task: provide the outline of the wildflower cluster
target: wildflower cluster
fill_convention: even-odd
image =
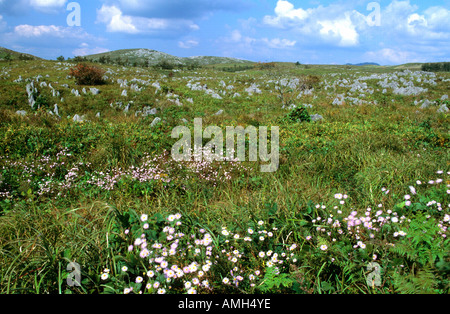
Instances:
[[[191,180],[198,180],[216,185],[217,183],[231,180],[234,173],[250,170],[237,161],[221,162],[204,161],[176,162],[171,159],[167,151],[155,156],[145,153],[139,165],[129,167],[125,169],[117,168],[102,171],[94,170],[89,162],[77,162],[68,149],[64,148],[54,156],[46,156],[30,161],[23,160],[19,161],[11,161],[8,156],[0,156],[1,171],[5,174],[0,182],[0,198],[13,198],[17,196],[17,187],[25,183],[37,196],[56,197],[65,197],[72,191],[95,187],[104,191],[113,191],[119,187],[119,183],[127,181],[142,185],[147,183],[160,182],[164,185],[174,182],[179,182],[182,187]]]
[[[295,243],[291,244],[277,243],[278,236],[278,227],[267,228],[267,223],[261,219],[255,224],[250,225],[244,232],[233,232],[224,226],[221,231],[221,255],[216,256],[216,261],[219,265],[222,271],[222,283],[236,288],[255,289],[263,282],[265,274],[271,269],[275,268],[277,272],[288,271],[289,265],[298,261],[294,251],[299,247]]]
[[[351,239],[353,249],[366,249],[368,242],[372,243],[377,239],[387,239],[394,242],[408,236],[408,228],[411,221],[412,217],[408,217],[408,213],[413,214],[417,208],[430,210],[435,207],[439,218],[438,223],[439,230],[438,234],[445,238],[448,236],[448,226],[450,219],[448,212],[450,209],[450,204],[446,207],[442,204],[434,200],[428,201],[425,206],[421,202],[422,200],[417,195],[419,187],[425,185],[420,180],[416,181],[417,186],[409,186],[409,191],[404,196],[402,202],[393,208],[387,208],[380,203],[373,207],[369,207],[359,210],[352,208],[348,208],[347,203],[348,195],[340,193],[335,194],[334,199],[339,203],[335,205],[329,210],[326,205],[317,204],[315,208],[328,214],[324,217],[318,216],[311,220],[316,233],[315,239],[310,234],[305,239],[311,243],[316,242],[320,250],[325,251],[329,250],[332,244]],[[441,178],[428,181],[428,187],[432,186],[437,187],[445,181]],[[386,194],[390,192],[387,188],[383,187],[382,192]],[[450,194],[449,185],[447,185],[446,195]],[[444,171],[438,171],[437,174],[444,175]],[[431,215],[427,215],[426,218],[431,218]],[[393,243],[388,243],[392,246],[396,245]],[[345,212],[351,212],[346,215]]]
[[[123,293],[154,293],[163,294],[173,292],[177,293],[182,292],[190,294],[194,294],[200,291],[212,289],[208,279],[211,266],[212,245],[213,237],[203,229],[189,233],[184,233],[180,214],[170,215],[164,220],[164,225],[158,234],[155,229],[155,224],[149,221],[148,215],[143,214],[140,218],[142,234],[135,238],[127,228],[124,233],[128,240],[129,259],[122,266],[121,271],[126,272],[133,267],[133,256],[138,258],[139,263],[129,284],[124,287]]]
[[[139,218],[141,227],[137,232],[139,236],[132,236],[131,228],[123,231],[128,243],[126,260],[121,263],[121,272],[128,272],[127,280],[123,279],[118,283],[117,278],[122,278],[124,274],[111,278],[109,271],[101,274],[101,279],[105,281],[105,286],[110,286],[114,283],[121,287],[123,293],[156,293],[160,294],[171,293],[181,293],[194,294],[203,292],[224,291],[231,289],[255,289],[264,280],[264,276],[269,269],[274,269],[278,273],[288,270],[289,264],[298,262],[294,253],[297,248],[297,244],[284,245],[274,242],[276,228],[266,230],[264,221],[259,221],[256,228],[250,226],[244,234],[230,232],[224,227],[219,234],[215,236],[202,228],[193,230],[183,225],[181,214],[170,215],[164,219],[163,225],[159,226],[149,219],[148,215],[144,214]],[[255,254],[255,247],[262,250]]]

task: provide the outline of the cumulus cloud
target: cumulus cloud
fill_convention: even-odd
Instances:
[[[422,54],[431,53],[435,56],[442,55],[443,50],[450,51],[450,10],[442,6],[435,6],[423,9],[407,0],[393,0],[385,4],[380,4],[380,26],[369,22],[370,14],[374,11],[364,5],[357,11],[354,1],[350,3],[338,2],[325,6],[320,5],[305,9],[289,0],[278,0],[272,15],[266,15],[262,20],[263,26],[281,31],[287,36],[294,38],[298,41],[299,46],[336,48],[364,50],[369,51],[362,57],[371,58],[382,63],[412,62],[427,59],[417,57]]]
[[[104,5],[97,12],[97,21],[101,23],[105,24],[108,32],[113,32],[133,34],[145,34],[163,36],[172,36],[175,34],[179,34],[199,29],[198,25],[189,20],[183,19],[150,18],[138,16],[125,15],[119,7]]]
[[[34,25],[22,24],[16,26],[10,31],[1,34],[0,39],[0,45],[5,45],[9,46],[33,48],[34,50],[39,51],[54,49],[69,49],[90,48],[80,46],[83,42],[96,47],[104,42],[104,39],[91,35],[81,28],[68,27],[53,25]]]
[[[340,46],[356,46],[359,42],[359,34],[354,24],[353,17],[357,12],[347,11],[345,6],[337,5],[331,5],[327,7],[320,6],[308,9],[296,8],[291,2],[283,0],[279,0],[274,10],[275,15],[268,15],[263,18],[263,23],[268,26],[292,31],[294,33],[314,41],[321,40],[326,43],[333,44]]]
[[[299,9],[295,9],[293,4],[287,1],[282,0],[278,1],[274,11],[276,15],[274,16],[265,16],[263,20],[264,23],[271,26],[280,28],[293,27],[297,24],[302,22],[306,20],[306,18],[310,15],[311,11],[306,11],[300,8]]]
[[[359,42],[359,35],[354,25],[353,24],[349,13],[345,13],[345,17],[339,19],[331,20],[318,21],[318,24],[321,25],[320,34],[323,39],[332,41],[337,42],[338,46],[344,46],[342,47],[351,46],[356,46]]]

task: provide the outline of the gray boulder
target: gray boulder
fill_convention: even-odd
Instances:
[[[311,121],[316,122],[314,121],[319,121],[324,119],[323,116],[316,114],[309,116],[311,117]]]
[[[160,121],[161,123],[161,118],[157,117],[156,117],[151,124],[151,128],[152,127],[156,126]]]
[[[74,122],[84,122],[84,116],[82,117],[77,114],[76,113],[72,119]]]
[[[445,113],[449,112],[449,108],[445,105],[447,104],[443,104],[437,111],[439,113]]]

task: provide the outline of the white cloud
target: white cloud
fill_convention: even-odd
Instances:
[[[293,20],[299,22],[306,19],[310,13],[302,9],[295,9],[293,4],[287,1],[281,0],[278,1],[274,11],[277,16],[265,16],[263,20],[264,23],[271,26],[283,28],[287,26],[287,24]]]
[[[29,0],[29,4],[35,9],[42,12],[47,13],[55,13],[59,11],[61,10],[59,9],[65,8],[65,6],[67,2],[67,0]]]
[[[35,25],[21,24],[14,27],[12,31],[0,34],[0,45],[14,46],[21,47],[26,47],[35,50],[45,50],[66,49],[89,48],[85,45],[97,45],[104,43],[104,39],[91,35],[81,28],[67,27],[52,25]]]
[[[299,8],[295,8],[291,2],[283,0],[279,0],[274,10],[275,16],[268,15],[263,18],[263,24],[272,27],[288,30],[295,34],[302,36],[302,40],[307,40],[316,42],[319,40],[325,43],[332,44],[345,47],[358,45],[359,41],[359,35],[356,27],[352,20],[361,20],[356,11],[348,11],[345,6],[337,5],[331,5],[327,7],[319,6],[316,8],[305,9]]]
[[[342,47],[351,46],[356,46],[359,42],[359,35],[354,26],[350,18],[350,14],[346,13],[344,18],[333,20],[317,21],[321,26],[320,33],[324,39],[328,38],[337,41],[339,46],[344,46]]]
[[[67,0],[0,0],[0,11],[6,15],[22,15],[28,13],[31,9],[42,13],[51,14],[60,13],[64,11],[66,7]]]
[[[121,9],[116,6],[111,6],[103,5],[97,12],[97,21],[106,25],[108,32],[113,32],[133,34],[158,34],[156,35],[172,34],[178,32],[184,32],[197,30],[200,28],[196,24],[189,20],[181,19],[145,18],[147,17],[124,15]]]
[[[198,46],[199,42],[195,40],[187,40],[185,41],[179,41],[178,44],[179,47],[185,49],[189,49]]]
[[[82,43],[79,48],[76,49],[72,51],[73,55],[76,56],[84,56],[93,54],[104,53],[109,51],[109,49],[98,47],[96,47],[90,48],[89,44],[86,43]]]
[[[295,46],[296,42],[297,41],[293,41],[286,39],[275,38],[271,39],[264,38],[260,40],[262,42],[268,46],[270,48],[278,49],[282,49]]]
[[[99,11],[98,9],[97,16],[98,21],[107,25],[107,31],[112,32],[136,33],[138,32],[130,16],[123,16],[123,15],[120,9],[114,6],[109,6],[103,5]]]
[[[270,39],[265,37],[263,38],[256,38],[248,36],[243,36],[239,30],[233,30],[229,36],[225,38],[221,38],[220,41],[234,45],[237,45],[242,47],[246,47],[246,49],[251,49],[251,50],[260,48],[283,49],[293,47],[295,46],[296,42],[295,40],[284,39],[280,38],[274,38]]]
[[[377,51],[372,51],[365,53],[365,57],[373,62],[377,62],[384,65],[397,64],[402,64],[412,62],[421,62],[425,60],[422,58],[418,58],[413,52],[397,50],[389,48],[385,48]]]
[[[34,38],[39,37],[57,37],[61,38],[77,36],[77,32],[73,32],[73,29],[66,27],[57,26],[53,25],[46,25],[34,26],[26,24],[15,26],[14,31],[14,35],[21,37],[29,38],[34,37]]]
[[[223,11],[235,12],[240,11],[249,7],[250,0],[228,0],[226,1],[220,0],[148,0],[144,1],[138,0],[103,0],[105,5],[118,7],[125,15],[136,16],[150,18],[177,19],[195,19],[204,17],[214,12]]]

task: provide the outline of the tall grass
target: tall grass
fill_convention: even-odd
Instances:
[[[334,72],[353,81],[353,71],[340,68],[288,66],[228,73],[208,68],[182,72],[170,78],[154,70],[108,66],[114,73],[99,95],[84,95],[80,99],[69,92],[76,84],[53,63],[43,61],[15,62],[0,69],[10,71],[11,78],[0,78],[0,293],[100,293],[161,292],[163,285],[166,293],[189,293],[195,285],[201,293],[371,293],[449,293],[448,190],[449,153],[448,114],[437,114],[435,106],[421,111],[412,104],[416,98],[387,96],[378,91],[369,97],[379,104],[332,106],[333,99],[322,84]],[[171,130],[185,117],[189,128],[194,117],[203,117],[205,124],[223,127],[230,125],[280,125],[280,167],[276,173],[260,173],[256,164],[245,162],[233,164],[176,164],[164,152],[172,148]],[[196,261],[201,266],[211,263],[197,287],[193,273],[166,283],[162,267],[158,277],[146,278],[153,261],[141,258],[141,248],[128,249],[143,233],[149,247],[156,242],[168,247],[172,244],[166,228],[176,228],[181,232],[198,240],[209,234],[212,255],[206,255],[208,249],[182,236],[171,264],[179,266]],[[10,83],[25,71],[29,79],[45,74],[61,92],[65,102],[50,95],[48,101],[59,103],[61,118],[48,114],[48,107],[34,112],[26,105],[25,83]],[[268,81],[274,77],[269,70],[283,77],[301,77],[315,88],[314,94],[296,98],[300,90],[285,90],[284,100]],[[293,121],[282,105],[285,100],[313,105],[307,112],[322,115],[325,119],[317,122]],[[160,82],[164,89],[158,90],[150,86],[123,99],[117,78],[132,80],[136,76]],[[185,84],[192,79],[217,90],[222,79],[235,88],[225,92],[221,101],[200,91],[192,91]],[[381,286],[367,285],[367,264],[375,260],[383,266]],[[71,262],[79,263],[81,270],[81,286],[68,287],[67,278],[72,274],[66,267]],[[154,116],[140,117],[133,114],[145,106],[156,107],[163,122],[151,128]],[[347,227],[347,223],[365,216],[374,219],[379,232],[367,227]],[[446,90],[443,80],[419,98],[440,98]],[[249,97],[244,90],[256,82],[263,92]],[[179,107],[167,100],[168,91],[179,96],[184,105]],[[71,118],[75,114],[86,114],[88,122],[76,123]],[[129,114],[114,104],[132,102]],[[180,213],[180,226],[167,217]],[[14,114],[19,109],[29,111],[25,118]],[[225,110],[223,115],[213,116],[220,109]],[[275,252],[277,265],[271,265]],[[232,98],[237,90],[242,97]],[[418,237],[423,231],[430,237]]]

